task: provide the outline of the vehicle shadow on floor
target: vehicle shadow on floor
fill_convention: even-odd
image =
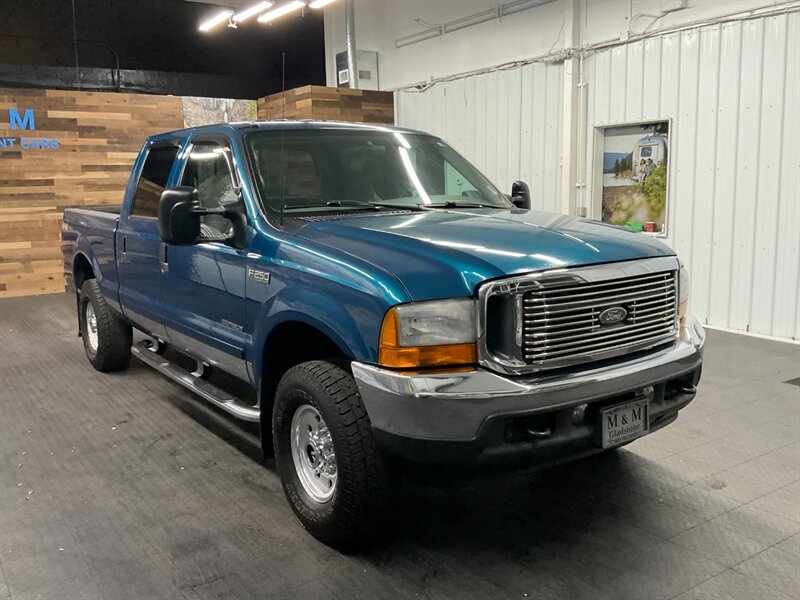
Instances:
[[[625,503],[617,504],[605,496],[608,484],[604,477],[622,481],[626,476],[620,468],[626,463],[625,457],[612,453],[584,459],[580,461],[502,479],[472,481],[461,487],[412,484],[403,484],[401,491],[402,505],[397,507],[389,538],[397,541],[414,540],[437,545],[496,545],[506,549],[526,552],[536,545],[568,538],[582,533],[593,526],[593,521],[621,515]]]
[[[473,480],[460,485],[450,482],[446,486],[409,482],[402,470],[394,473],[392,490],[381,527],[370,544],[356,554],[372,560],[388,560],[393,550],[412,542],[431,548],[446,547],[467,552],[491,548],[516,555],[528,555],[539,550],[573,552],[575,543],[605,539],[607,549],[650,547],[704,520],[660,503],[659,496],[688,485],[658,463],[636,454],[634,445],[598,454],[578,461],[514,477],[488,480]],[[241,422],[174,383],[165,381],[160,397],[243,455],[268,470],[277,479],[274,458],[262,456],[258,424]],[[137,360],[132,360],[131,370],[150,369]]]
[[[250,423],[239,420],[220,409],[210,404],[184,388],[180,385],[166,378],[162,378],[164,382],[163,392],[159,394],[160,399],[171,404],[175,408],[237,450],[243,455],[257,463],[263,463],[274,471],[274,460],[264,458],[261,450],[259,424],[255,423]],[[126,376],[136,376],[137,372],[146,373],[153,373],[152,368],[133,357]]]

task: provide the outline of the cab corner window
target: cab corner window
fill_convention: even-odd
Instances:
[[[131,214],[135,216],[156,218],[158,214],[158,207],[162,191],[166,186],[172,166],[178,151],[178,147],[173,145],[152,147],[148,152],[137,186]]]

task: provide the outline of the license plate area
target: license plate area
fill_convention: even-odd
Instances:
[[[620,445],[638,438],[649,432],[649,397],[640,397],[634,400],[606,407],[599,411],[600,444],[602,448],[608,448]]]

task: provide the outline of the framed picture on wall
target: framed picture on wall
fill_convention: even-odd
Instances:
[[[669,146],[670,124],[668,120],[661,120],[598,128],[595,147],[597,151],[595,171],[595,218],[636,231],[656,235],[666,235],[669,173]]]

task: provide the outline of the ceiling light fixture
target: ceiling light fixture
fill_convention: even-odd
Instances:
[[[242,22],[249,18],[262,12],[274,5],[274,2],[266,0],[257,4],[234,15],[233,20],[238,23]]]
[[[224,22],[229,20],[235,11],[226,9],[220,12],[214,16],[200,24],[199,31],[205,32],[210,30],[216,26]]]
[[[309,8],[314,9],[319,9],[333,2],[335,0],[314,0],[309,4]]]
[[[299,0],[295,0],[284,5],[274,9],[259,16],[257,20],[262,23],[268,23],[281,16],[285,15],[301,8],[305,7],[305,3]]]

